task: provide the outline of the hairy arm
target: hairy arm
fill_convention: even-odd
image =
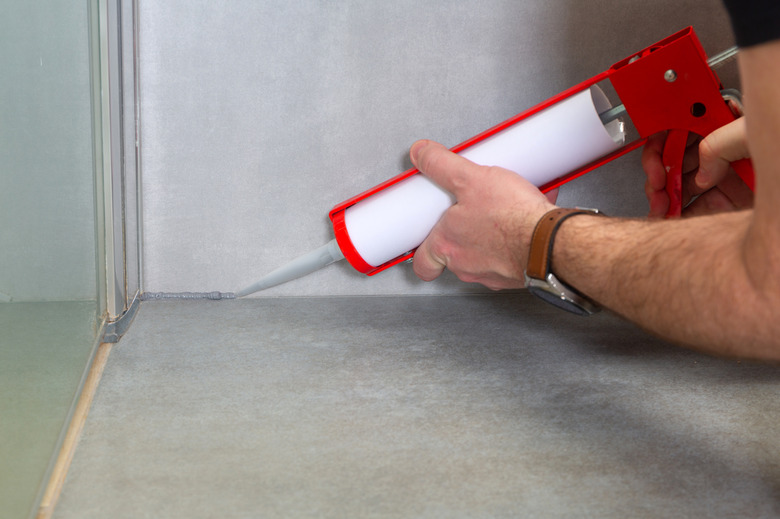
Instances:
[[[756,173],[755,209],[672,221],[611,221],[588,217],[573,218],[563,224],[556,240],[552,268],[560,277],[601,303],[652,331],[672,340],[720,354],[780,360],[780,184],[780,74],[780,41],[744,49],[740,54],[740,67],[745,92],[747,141]]]
[[[674,220],[627,220],[580,216],[565,220],[558,233],[553,254],[553,271],[564,281],[605,306],[664,338],[715,354],[780,360],[780,149],[780,41],[744,49],[739,56],[746,101],[746,135],[756,174],[754,209]],[[424,281],[436,278],[446,266],[464,281],[475,281],[495,289],[521,286],[533,227],[552,204],[534,187],[510,171],[474,165],[433,142],[421,141],[412,146],[411,157],[418,169],[455,195],[457,203],[449,209],[416,252],[413,269]]]

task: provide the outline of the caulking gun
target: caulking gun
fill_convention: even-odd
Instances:
[[[668,131],[662,158],[667,171],[666,189],[671,201],[668,217],[680,216],[682,208],[682,164],[689,133],[705,136],[739,117],[732,105],[741,106],[739,91],[724,89],[713,69],[736,55],[736,47],[708,59],[693,29],[689,27],[618,62],[607,70],[455,146],[451,150],[478,164],[498,166],[520,173],[545,193],[644,145],[650,136],[661,131]],[[455,202],[451,195],[434,184],[415,169],[410,169],[334,207],[329,214],[334,230],[335,240],[274,271],[235,295],[241,297],[298,278],[344,258],[357,270],[368,275],[373,275],[410,258],[446,210]],[[745,158],[731,165],[751,190],[755,187],[751,162]],[[612,88],[621,102],[613,107],[601,87]],[[550,153],[543,142],[555,142],[558,153]],[[639,135],[626,143],[629,132]]]

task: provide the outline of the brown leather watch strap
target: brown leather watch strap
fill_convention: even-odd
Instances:
[[[557,208],[548,212],[540,219],[535,228],[532,236],[526,273],[527,277],[544,280],[550,271],[550,269],[555,235],[561,224],[569,217],[581,214],[587,214],[596,215],[601,214],[594,210],[575,208]]]

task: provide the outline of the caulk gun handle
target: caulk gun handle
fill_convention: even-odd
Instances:
[[[666,191],[669,197],[670,203],[666,218],[679,217],[682,211],[682,187],[683,163],[689,132],[685,130],[673,129],[668,132],[664,147],[662,159],[667,173],[666,186]],[[731,163],[731,166],[742,180],[750,189],[754,191],[754,172],[751,161],[747,159],[742,159]]]
[[[662,159],[666,172],[666,190],[670,204],[666,217],[669,218],[681,216],[682,206],[682,187],[683,161],[689,132],[685,130],[681,130],[674,129],[668,131],[667,137],[665,142]]]
[[[731,163],[731,166],[751,191],[755,191],[755,181],[754,170],[750,159],[741,159]]]

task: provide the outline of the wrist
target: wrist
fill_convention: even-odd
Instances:
[[[591,249],[594,243],[604,244],[602,231],[606,222],[604,213],[597,214],[581,214],[574,218],[569,218],[559,226],[551,259],[551,268],[565,281],[587,292],[587,284],[584,278],[583,267],[590,263],[582,261],[583,250]],[[601,256],[593,250],[589,257]]]
[[[531,249],[533,235],[540,221],[548,214],[556,210],[561,208],[551,203],[541,204],[534,209],[525,213],[523,219],[514,233],[516,237],[521,237],[522,241],[518,244],[520,248],[516,249],[522,253],[522,265],[523,273],[526,269],[529,261],[529,257]]]
[[[598,311],[598,307],[580,292],[566,283],[555,273],[553,268],[554,246],[558,232],[564,223],[576,216],[593,215],[601,215],[596,209],[577,209],[556,208],[545,213],[539,220],[532,233],[525,276],[526,286],[531,292],[547,302],[571,312],[582,315],[589,315]]]

